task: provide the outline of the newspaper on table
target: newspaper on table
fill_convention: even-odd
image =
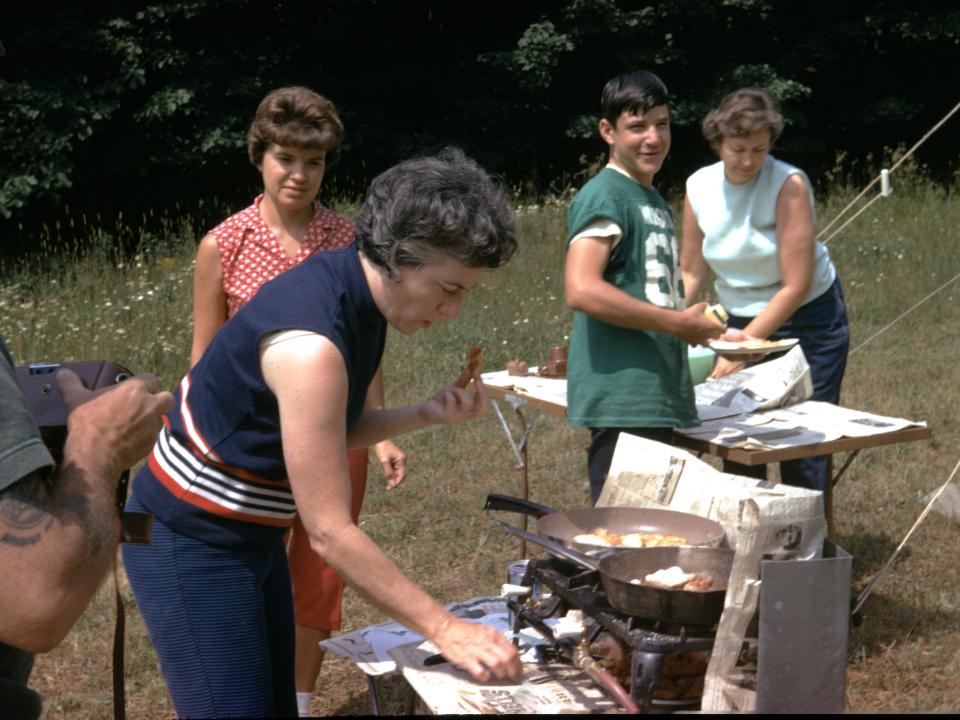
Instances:
[[[614,453],[609,473],[596,506],[651,507],[688,512],[717,520],[725,529],[725,542],[736,550],[725,602],[705,680],[702,710],[711,712],[755,710],[756,702],[755,677],[749,678],[737,665],[746,632],[756,610],[759,597],[761,559],[800,560],[821,557],[826,532],[822,492],[723,473],[681,449],[628,434],[621,434]]]
[[[598,713],[617,708],[616,703],[583,672],[566,664],[536,662],[535,646],[547,644],[547,640],[530,628],[524,628],[517,635],[523,666],[521,681],[514,683],[495,681],[481,683],[472,679],[466,671],[446,663],[425,667],[424,661],[438,652],[436,646],[418,634],[392,620],[348,633],[320,642],[323,647],[353,662],[368,675],[378,676],[400,672],[433,714]],[[445,606],[456,616],[492,627],[513,638],[505,597],[481,597]],[[583,619],[570,615],[544,620],[557,638],[580,638],[583,634]]]
[[[884,416],[817,401],[808,401],[763,414],[785,422],[801,425],[826,434],[847,437],[862,437],[898,431],[910,427],[926,427],[926,422],[894,417]]]
[[[812,380],[809,366],[800,346],[796,345],[791,350],[781,357],[751,366],[736,373],[696,385],[694,389],[698,407],[704,414],[701,419],[710,419],[717,416],[753,412],[758,410],[789,405],[809,399],[813,392]]]
[[[787,448],[829,442],[842,437],[860,437],[891,432],[911,426],[922,426],[926,423],[877,415],[810,400],[812,389],[809,367],[799,345],[794,347],[782,357],[750,367],[740,372],[695,386],[697,409],[701,424],[697,427],[677,429],[679,434],[727,447],[750,450]]]
[[[322,647],[353,662],[368,675],[377,676],[397,672],[396,664],[389,651],[399,645],[423,641],[423,636],[394,621],[387,621],[336,636],[320,642]],[[456,616],[469,621],[481,622],[503,631],[510,631],[505,597],[481,597],[446,605],[446,609]]]
[[[399,646],[390,651],[406,680],[416,692],[432,714],[547,714],[602,713],[617,709],[617,704],[586,673],[568,664],[554,663],[538,664],[524,661],[519,682],[494,681],[482,683],[473,680],[465,671],[445,664],[424,668],[424,660],[436,652],[435,646],[427,642]]]

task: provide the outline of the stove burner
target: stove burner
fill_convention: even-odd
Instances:
[[[542,626],[542,620],[548,617],[562,616],[570,609],[578,609],[595,620],[597,625],[588,640],[592,642],[603,629],[632,651],[630,676],[631,682],[630,695],[644,711],[650,711],[652,707],[678,709],[698,705],[700,700],[660,700],[653,697],[653,690],[659,683],[663,673],[665,657],[670,653],[699,651],[708,653],[713,647],[715,632],[712,627],[694,626],[676,626],[656,621],[650,621],[628,615],[610,605],[602,588],[599,572],[584,570],[572,564],[553,558],[529,560],[522,585],[540,586],[551,589],[552,598],[529,604],[516,615],[516,622]]]

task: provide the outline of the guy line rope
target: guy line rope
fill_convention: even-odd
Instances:
[[[882,190],[852,217],[839,228],[822,241],[825,245],[836,235],[880,197],[884,197],[890,195],[889,176],[915,152],[926,140],[952,117],[960,108],[960,101],[953,108],[897,161],[888,171],[884,170],[876,177],[825,227],[818,233],[817,240],[823,235],[853,206],[878,182],[882,183]]]
[[[818,240],[852,208],[878,181],[882,184],[880,192],[822,241],[825,245],[875,202],[882,197],[886,197],[891,194],[890,175],[914,153],[926,140],[960,110],[959,101],[948,113],[929,130],[888,170],[884,169],[839,213],[816,236]],[[928,301],[960,278],[960,273],[931,293],[850,351],[852,354],[886,331],[914,310]]]
[[[834,231],[821,241],[826,244],[844,229],[855,219],[880,198],[889,196],[892,192],[890,184],[890,175],[911,156],[914,152],[955,114],[960,110],[960,101],[915,143],[889,170],[885,169],[876,177],[842,210],[816,235],[818,240],[824,235],[875,185],[880,181],[881,191],[871,199]],[[960,277],[958,274],[886,325],[873,335],[852,349],[849,354],[854,353],[890,328],[902,319],[952,284]]]
[[[879,181],[881,185],[881,191],[831,234],[822,241],[825,245],[877,200],[891,193],[889,177],[899,166],[937,130],[949,120],[960,108],[960,101],[888,170],[885,169],[824,228],[817,234],[817,240],[824,234]],[[914,533],[927,516],[936,502],[950,485],[960,468],[959,460],[948,478],[938,490],[933,493],[927,505],[889,558],[860,594],[852,611],[855,617],[871,594],[876,584],[892,565]],[[960,278],[960,272],[850,351],[851,355],[883,333],[903,318],[928,301]]]

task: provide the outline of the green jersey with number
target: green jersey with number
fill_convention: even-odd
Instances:
[[[612,325],[575,310],[568,362],[568,419],[571,426],[608,427],[690,427],[698,424],[688,360],[688,343],[673,335],[652,331],[640,331]],[[612,248],[603,278],[634,298],[665,308],[683,311],[685,304],[679,261],[679,250],[670,209],[655,188],[646,188],[624,174],[608,167],[587,183],[575,196],[568,211],[568,244],[577,234],[598,221],[612,221],[618,225],[623,235]]]

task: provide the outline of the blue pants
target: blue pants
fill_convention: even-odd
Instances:
[[[812,400],[839,403],[841,383],[844,375],[849,345],[849,325],[839,277],[827,291],[800,307],[769,339],[797,338],[810,367],[813,386]],[[787,484],[824,491],[828,485],[826,455],[780,462],[781,481]],[[765,477],[765,466],[748,466],[724,461],[724,471],[754,477]],[[731,315],[727,325],[741,329],[754,319]]]
[[[297,713],[294,680],[294,625],[289,571],[281,533],[274,546],[241,549],[217,547],[181,534],[154,518],[152,544],[122,546],[124,565],[179,717],[295,717]],[[134,494],[127,505],[129,510],[144,511]]]

